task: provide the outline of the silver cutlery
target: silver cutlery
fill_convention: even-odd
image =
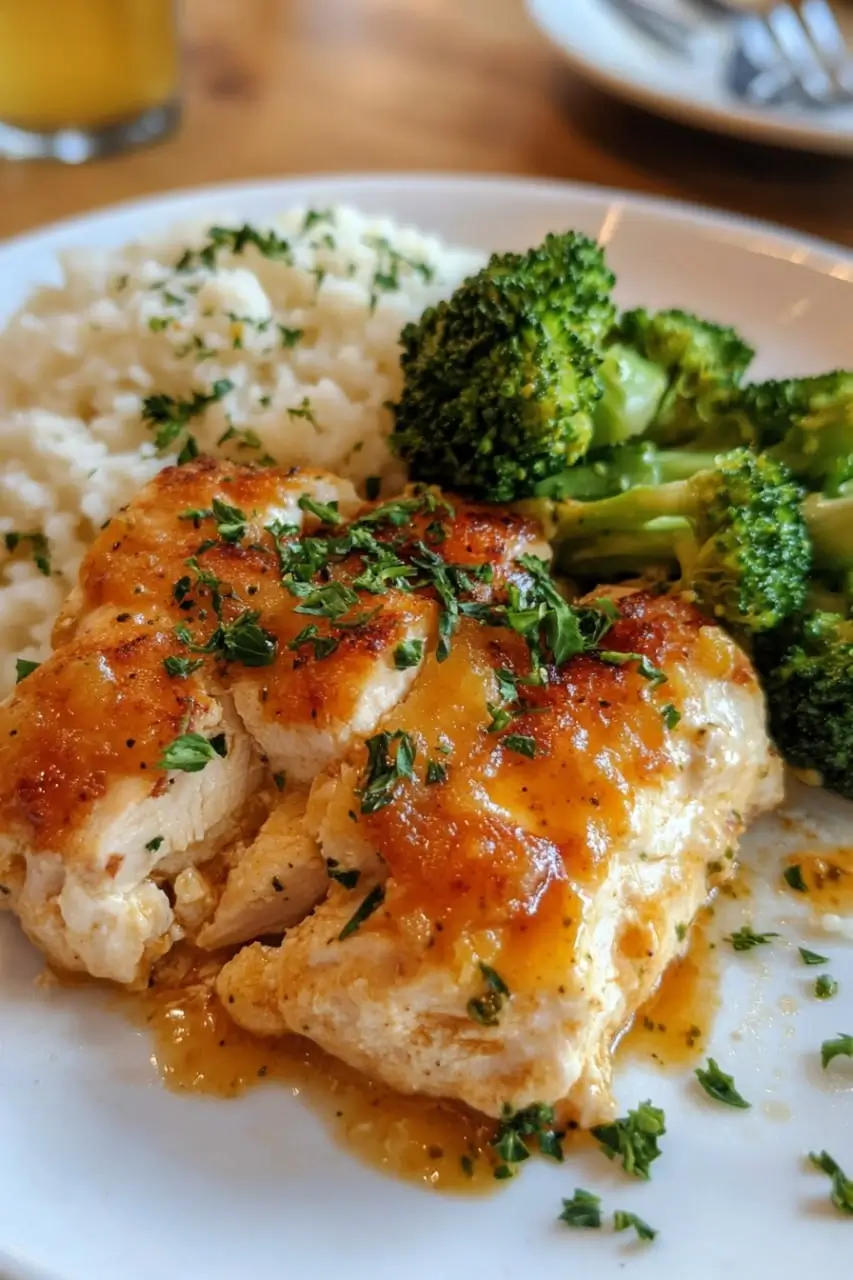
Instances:
[[[644,0],[607,0],[611,7],[638,32],[666,51],[685,57],[690,56],[695,35],[695,28],[689,24],[662,11]]]
[[[736,94],[755,105],[779,105],[783,102],[799,100],[802,104],[824,108],[853,103],[853,57],[828,0],[800,0],[774,4],[761,11],[748,11],[731,0],[688,0],[689,6],[698,12],[733,23],[737,43],[730,76],[730,86]]]
[[[734,0],[683,0],[683,8],[731,29],[733,45],[725,71],[726,86],[732,95],[751,106],[774,107],[793,105],[815,109],[825,109],[853,103],[853,56],[828,0],[783,0],[760,11],[749,10]],[[694,56],[698,32],[694,24],[660,8],[651,0],[606,0],[633,28],[663,49],[684,59]]]

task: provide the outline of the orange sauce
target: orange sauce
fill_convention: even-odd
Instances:
[[[300,1036],[289,1036],[272,1042],[252,1035],[233,1024],[209,986],[155,990],[131,997],[125,1003],[135,1021],[141,1021],[154,1035],[153,1059],[164,1082],[171,1090],[204,1093],[229,1099],[270,1080],[283,1084],[317,1111],[338,1141],[361,1160],[382,1171],[434,1189],[483,1193],[499,1186],[492,1173],[498,1161],[489,1143],[496,1130],[495,1122],[456,1103],[399,1094],[373,1082]]]
[[[691,1065],[705,1056],[719,1003],[719,972],[714,945],[708,937],[708,916],[703,913],[693,927],[688,952],[669,966],[652,995],[638,1011],[630,1028],[620,1040],[619,1051],[663,1066],[681,1068]]]
[[[783,877],[783,888],[801,898],[806,898],[817,911],[844,914],[853,913],[853,848],[839,848],[818,850],[786,857],[784,869],[799,865],[808,893],[793,889]]]

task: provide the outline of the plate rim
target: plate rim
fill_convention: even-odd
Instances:
[[[285,202],[289,193],[312,183],[319,192],[337,185],[352,191],[354,204],[359,190],[372,193],[382,188],[404,188],[410,191],[444,189],[462,199],[469,193],[511,191],[534,202],[547,198],[573,200],[580,206],[624,204],[626,213],[637,213],[693,231],[703,230],[741,251],[776,258],[820,275],[834,273],[843,264],[842,283],[853,284],[853,250],[767,222],[692,203],[589,184],[499,175],[466,175],[439,173],[354,173],[300,174],[175,189],[116,202],[40,226],[0,242],[0,280],[18,251],[57,258],[56,237],[70,238],[76,229],[90,229],[117,216],[155,213],[159,206],[173,209],[163,217],[181,217],[181,212],[173,206],[184,201],[194,207],[206,201],[243,200],[279,193]],[[0,1276],[5,1280],[68,1280],[65,1270],[37,1270],[25,1255],[4,1256],[0,1240]]]
[[[587,57],[577,46],[568,44],[564,35],[558,32],[551,19],[553,0],[524,0],[525,10],[532,23],[577,74],[603,91],[623,101],[687,126],[730,135],[756,143],[826,155],[853,156],[853,130],[846,132],[828,129],[754,109],[699,103],[679,93],[650,87],[632,78],[625,78]]]
[[[443,186],[455,192],[480,191],[524,193],[535,199],[541,195],[561,195],[584,204],[617,203],[660,220],[727,233],[733,243],[749,252],[782,258],[826,275],[841,265],[853,267],[853,248],[767,219],[756,218],[708,204],[599,184],[553,178],[534,178],[502,172],[464,174],[445,170],[405,171],[304,172],[174,188],[119,200],[42,224],[0,240],[0,273],[5,269],[8,258],[18,252],[55,251],[49,243],[58,236],[65,237],[79,227],[91,227],[116,216],[152,212],[162,205],[177,205],[267,195],[279,189],[285,199],[289,190],[311,183],[319,190],[343,185],[351,188],[354,194],[346,199],[357,200],[359,190],[368,193],[387,185],[412,191]],[[759,247],[751,239],[759,234],[765,240]],[[802,260],[802,250],[807,250],[810,259]]]

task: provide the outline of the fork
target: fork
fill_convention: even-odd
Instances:
[[[688,0],[693,8],[729,20],[736,19],[740,49],[759,74],[753,77],[745,88],[746,95],[755,103],[765,105],[777,101],[786,81],[795,85],[810,103],[824,107],[853,103],[853,58],[828,0],[797,0],[775,4],[761,13],[747,11],[732,0]]]

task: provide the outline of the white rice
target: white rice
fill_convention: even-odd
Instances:
[[[109,251],[75,251],[63,258],[63,285],[37,290],[0,335],[0,697],[13,685],[16,657],[38,661],[48,653],[52,622],[97,528],[163,466],[174,462],[187,431],[159,454],[142,413],[144,398],[160,393],[185,401],[226,378],[234,387],[187,425],[202,450],[235,458],[327,467],[360,483],[379,475],[387,493],[402,481],[386,442],[392,419],[385,405],[399,391],[398,336],[402,326],[479,265],[479,258],[415,231],[341,207],[317,216],[300,207],[254,229],[265,234],[271,229],[291,246],[290,259],[266,255],[251,243],[238,253],[220,247],[214,265],[175,270],[184,252],[210,243],[210,222],[173,227],[158,237]],[[41,532],[49,540],[50,576],[45,576],[34,563],[30,541],[6,550],[5,534]],[[240,220],[228,219],[223,225],[236,230]]]

